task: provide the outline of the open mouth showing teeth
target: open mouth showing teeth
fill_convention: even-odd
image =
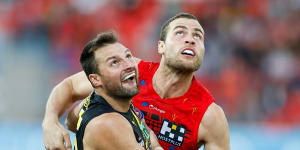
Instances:
[[[182,54],[186,55],[195,56],[194,52],[191,50],[187,49],[183,51]]]
[[[132,73],[128,75],[121,81],[133,80],[134,79],[136,74],[134,73]]]

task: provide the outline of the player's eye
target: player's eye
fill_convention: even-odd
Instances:
[[[201,36],[198,34],[194,34],[193,38],[194,37],[196,39],[201,39]]]
[[[118,61],[117,60],[113,60],[111,63],[111,66],[114,66],[118,64]]]
[[[127,54],[126,57],[127,58],[132,58],[132,55],[131,54]]]
[[[180,31],[176,32],[176,35],[181,36],[183,35],[183,31]]]

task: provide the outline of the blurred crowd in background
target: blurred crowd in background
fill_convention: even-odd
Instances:
[[[100,32],[112,29],[118,33],[120,41],[132,50],[134,55],[148,61],[159,61],[160,57],[157,53],[157,43],[162,23],[179,12],[187,12],[196,16],[205,30],[205,42],[206,50],[203,64],[196,75],[200,82],[206,86],[216,99],[216,103],[222,106],[230,122],[249,123],[257,123],[281,125],[300,125],[300,119],[300,0],[295,0],[0,0],[0,83],[6,83],[4,77],[7,71],[5,66],[8,61],[7,53],[21,53],[28,52],[32,55],[36,54],[46,63],[36,76],[43,76],[38,79],[44,82],[41,90],[45,91],[42,98],[30,99],[39,104],[40,119],[42,117],[47,99],[53,86],[68,76],[81,70],[79,59],[80,54],[85,44]],[[23,70],[12,65],[9,70],[14,70],[18,73]],[[28,89],[36,84],[36,78],[27,85]],[[4,89],[8,85],[4,85],[0,89]],[[20,85],[14,84],[12,88]],[[18,101],[31,101],[27,99]],[[8,49],[8,42],[11,46]]]

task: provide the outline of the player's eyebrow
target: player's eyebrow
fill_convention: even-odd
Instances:
[[[175,30],[179,28],[185,29],[189,29],[185,26],[180,25],[176,26],[173,30]],[[199,28],[194,28],[194,31],[200,32],[203,36],[204,35],[204,31]]]
[[[112,59],[117,59],[117,56],[110,56],[112,57],[108,57],[106,60],[106,62],[107,62]],[[131,53],[131,51],[127,48],[124,53]]]
[[[175,30],[179,28],[186,29],[187,29],[187,27],[180,25],[176,26],[173,30]]]
[[[112,57],[108,57],[106,60],[106,62],[107,62],[112,59],[116,59],[118,57],[114,56],[110,56]]]
[[[204,35],[204,31],[199,28],[194,28],[194,30],[199,32],[203,35]]]

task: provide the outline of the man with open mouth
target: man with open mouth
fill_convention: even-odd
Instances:
[[[158,45],[158,52],[161,56],[160,63],[146,62],[139,59],[135,58],[137,65],[138,63],[140,92],[133,99],[134,106],[141,110],[144,114],[147,125],[154,131],[161,145],[164,149],[177,150],[196,150],[204,145],[205,150],[229,150],[229,130],[227,121],[224,113],[221,107],[216,104],[214,99],[210,93],[195,79],[194,72],[197,71],[202,63],[205,49],[204,44],[204,30],[195,16],[185,13],[179,13],[165,22],[162,28]],[[63,138],[63,134],[67,131],[58,123],[58,117],[72,104],[77,100],[82,99],[87,96],[92,91],[92,87],[85,77],[83,71],[66,79],[55,88],[50,95],[43,124],[45,143],[59,143],[68,142],[68,138]],[[56,140],[47,139],[45,136],[51,137],[56,137]],[[56,96],[60,93],[64,93],[62,97]],[[58,131],[55,133],[51,132]]]

